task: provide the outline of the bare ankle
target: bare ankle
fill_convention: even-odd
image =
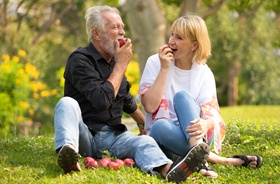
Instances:
[[[168,173],[170,166],[171,168],[171,163],[168,164],[167,164],[154,168],[153,170],[159,173],[164,177],[166,177],[167,171]]]

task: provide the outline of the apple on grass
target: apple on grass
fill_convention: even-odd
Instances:
[[[108,163],[112,161],[111,160],[110,158],[103,158],[98,161],[100,162],[98,162],[101,167],[108,167]]]
[[[125,166],[128,166],[133,167],[135,164],[134,160],[130,158],[126,158],[125,160],[124,158],[124,162]]]
[[[109,166],[107,167],[115,170],[118,170],[119,168],[119,164],[113,161],[110,161],[107,166]]]
[[[125,165],[123,160],[117,158],[113,161],[119,165],[119,167],[121,167]]]
[[[98,166],[98,164],[96,160],[91,157],[86,157],[84,160],[84,162],[85,168],[90,169],[99,167]]]

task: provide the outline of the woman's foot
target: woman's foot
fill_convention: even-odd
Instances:
[[[262,164],[262,157],[258,155],[254,154],[255,155],[237,155],[233,156],[232,160],[233,158],[234,160],[232,165],[237,166],[242,166],[247,167],[249,166],[253,168],[260,168]]]
[[[214,171],[212,167],[208,166],[208,164],[207,164],[203,167],[202,168],[199,172],[199,173],[208,178],[212,178],[213,179],[218,177],[218,174]]]

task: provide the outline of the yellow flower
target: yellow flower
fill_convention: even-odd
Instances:
[[[18,56],[13,56],[12,61],[15,61],[13,62],[18,63],[20,59],[19,58]]]
[[[10,56],[7,54],[2,54],[2,58],[4,62],[8,62],[10,60]]]
[[[9,61],[6,62],[1,65],[1,71],[2,69],[1,74],[2,72],[9,73],[10,73],[12,69],[11,65],[7,62]]]
[[[25,57],[26,56],[26,52],[23,50],[19,50],[18,53],[19,56]]]
[[[41,91],[41,95],[42,97],[46,97],[50,96],[50,95],[49,91],[43,90],[45,91]]]
[[[59,85],[60,87],[64,87],[64,84],[65,80],[62,76],[60,79]]]
[[[27,102],[21,101],[19,103],[20,108],[26,109],[29,105]]]
[[[24,118],[23,116],[18,116],[17,119],[19,122],[22,122]]]
[[[32,109],[29,109],[29,113],[30,115],[34,115],[34,109],[30,108]]]
[[[25,70],[27,73],[29,75],[35,79],[37,79],[39,77],[39,73],[36,68],[36,67],[28,63],[25,65]]]
[[[56,95],[58,92],[58,90],[57,89],[53,89],[51,92],[52,95]]]
[[[136,96],[138,92],[138,85],[136,84],[132,84],[130,89],[130,93],[134,96]]]
[[[34,100],[35,99],[39,99],[39,97],[40,97],[38,93],[33,93]]]
[[[40,90],[44,90],[46,88],[46,84],[40,83],[42,82],[33,81],[29,83],[31,84],[30,85],[33,91],[36,92]]]

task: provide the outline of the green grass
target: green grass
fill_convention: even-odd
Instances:
[[[220,184],[229,183],[280,183],[280,106],[240,106],[238,107],[225,107],[221,108],[221,112],[227,124],[227,135],[223,145],[222,156],[231,156],[235,154],[250,154],[255,153],[260,154],[263,158],[263,166],[259,169],[254,169],[229,166],[213,165],[214,170],[220,175],[217,179],[208,179],[196,173],[190,176],[185,183],[216,183]],[[125,167],[117,171],[100,168],[93,170],[84,169],[83,158],[80,159],[80,163],[83,170],[82,173],[64,174],[57,164],[57,156],[54,152],[53,139],[53,134],[45,134],[38,137],[17,137],[0,140],[0,184],[11,183],[18,183],[22,184],[31,183],[63,183],[67,184],[82,183],[132,183],[141,183],[146,184],[151,183],[167,183],[162,177],[149,175],[141,171],[137,168],[131,168]]]

